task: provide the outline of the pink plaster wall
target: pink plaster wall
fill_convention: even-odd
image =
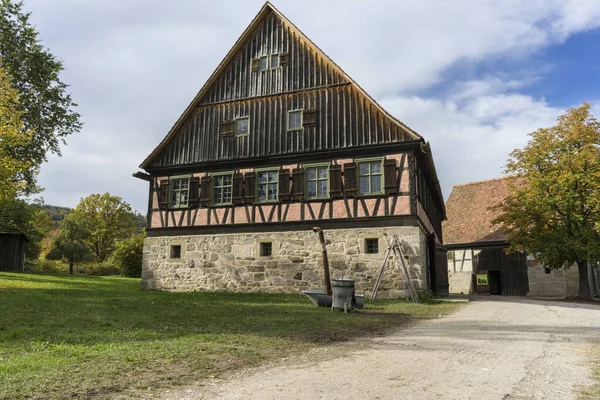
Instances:
[[[235,223],[242,223],[240,224],[246,223],[250,223],[247,218],[244,206],[240,206],[242,207],[236,207],[233,209],[235,214]]]
[[[300,218],[301,214],[301,204],[299,203],[292,203],[289,208],[287,216],[287,220],[290,221],[298,221],[302,218]]]
[[[344,204],[344,200],[334,200],[333,205],[333,218],[346,218],[350,217],[347,213],[347,212],[346,208]]]

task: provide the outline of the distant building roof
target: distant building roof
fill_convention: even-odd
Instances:
[[[516,177],[509,176],[495,179],[473,182],[454,186],[446,204],[447,220],[443,222],[443,235],[445,244],[469,243],[505,240],[507,236],[505,231],[499,226],[492,224],[492,220],[496,218],[498,213],[489,208],[500,204],[509,195],[508,182]]]

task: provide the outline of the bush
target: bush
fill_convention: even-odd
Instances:
[[[116,243],[116,247],[110,258],[111,263],[120,270],[121,275],[129,277],[141,277],[142,267],[143,244],[145,236],[143,233],[139,235],[135,235],[127,239],[120,240]]]
[[[41,257],[33,261],[28,259],[25,264],[25,271],[33,273],[68,273],[68,265],[60,261],[54,260],[48,260],[43,257]]]
[[[87,275],[98,276],[111,276],[120,275],[120,269],[116,266],[109,262],[97,263],[99,262],[91,262],[93,263],[88,263],[76,265],[78,272],[76,273],[83,273]]]

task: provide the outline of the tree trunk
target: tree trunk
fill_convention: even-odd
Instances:
[[[69,274],[73,275],[74,271],[74,263],[73,259],[70,259],[69,262]]]
[[[579,293],[578,297],[582,299],[591,299],[591,295],[590,290],[588,276],[588,270],[587,261],[578,261],[577,263],[579,275]]]

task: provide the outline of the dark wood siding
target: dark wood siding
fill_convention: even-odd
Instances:
[[[442,220],[441,216],[442,214],[441,210],[437,207],[433,196],[435,192],[426,177],[423,170],[419,167],[417,167],[417,197],[434,229],[440,241],[442,241]]]
[[[207,106],[200,106],[163,151],[153,162],[152,167],[157,168],[170,166],[212,162],[218,160],[239,159],[348,148],[405,141],[412,139],[397,125],[386,122],[387,118],[351,86],[343,85],[325,89],[308,91]],[[296,109],[314,109],[317,113],[317,123],[300,131],[287,131],[287,111]],[[230,134],[224,135],[219,133],[222,122],[240,117],[250,117],[249,135],[240,137]]]
[[[346,82],[345,78],[335,70],[332,66],[310,49],[308,43],[302,41],[281,22],[274,14],[270,14],[256,30],[253,36],[241,49],[225,69],[223,73],[203,98],[200,104],[209,104],[293,91],[338,84]],[[262,71],[252,71],[251,65],[253,58],[279,53],[287,53],[287,65],[279,68]]]
[[[5,234],[0,234],[0,271],[23,271],[24,251],[24,242],[25,240],[23,235]]]
[[[474,260],[474,271],[500,271],[500,283],[502,295],[513,296],[526,296],[529,290],[526,257],[524,253],[518,253],[505,254],[505,248],[490,248],[486,249],[481,249],[480,253],[475,255]]]

